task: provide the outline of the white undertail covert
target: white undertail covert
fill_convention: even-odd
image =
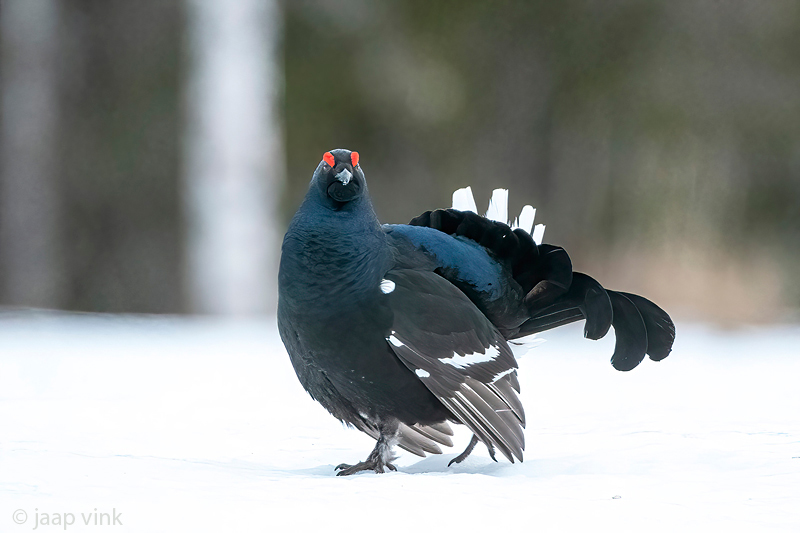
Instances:
[[[537,245],[542,244],[546,225],[542,224],[534,225],[536,209],[530,205],[524,205],[519,215],[512,223],[508,217],[508,189],[499,188],[494,190],[484,217],[489,219],[507,224],[513,229],[521,229],[530,234]],[[462,211],[470,211],[479,215],[471,186],[455,190],[452,197],[453,208]],[[521,358],[534,348],[545,341],[534,334],[508,343],[517,359]]]
[[[511,222],[508,217],[508,189],[497,188],[493,191],[488,208],[484,216],[489,219],[507,224],[513,229],[519,228],[530,234],[536,244],[542,244],[545,228],[545,224],[539,224],[534,227],[534,222],[536,211],[531,205],[525,205],[522,209],[520,215]],[[453,194],[453,208],[462,211],[470,211],[479,215],[476,203],[470,186],[456,190]]]

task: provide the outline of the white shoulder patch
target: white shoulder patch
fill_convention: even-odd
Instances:
[[[394,291],[396,286],[395,282],[391,280],[387,279],[382,279],[380,285],[380,289],[383,294],[388,294]]]
[[[404,343],[402,342],[398,339],[392,334],[387,339],[390,343],[396,347],[404,346]]]
[[[430,376],[430,373],[426,371],[423,369],[416,369],[415,372],[418,377],[422,378],[426,378]]]

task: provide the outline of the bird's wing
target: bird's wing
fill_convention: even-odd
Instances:
[[[448,422],[444,422],[428,425],[418,424],[408,425],[404,423],[399,424],[397,436],[397,445],[410,452],[421,457],[426,457],[426,453],[435,454],[442,454],[439,444],[452,447],[453,443],[451,438],[454,434]],[[362,420],[353,425],[377,440],[380,436],[380,431],[377,427]]]
[[[412,220],[409,225],[385,226],[385,230],[405,257],[415,257],[412,251],[422,255],[432,262],[436,271],[463,291],[500,330],[509,340],[585,319],[585,337],[599,340],[613,325],[617,338],[612,363],[617,370],[630,370],[639,364],[647,353],[656,362],[670,354],[675,335],[675,328],[668,314],[652,302],[638,295],[607,290],[594,279],[584,274],[573,272],[570,258],[563,248],[546,244],[536,244],[528,233],[521,229],[512,229],[502,223],[481,217],[472,212],[447,209],[427,212]]]
[[[395,316],[387,341],[396,355],[457,418],[474,432],[486,445],[497,447],[510,461],[521,460],[524,446],[523,428],[525,423],[524,411],[517,395],[516,362],[506,341],[497,329],[458,288],[433,272],[398,268],[387,273],[385,284],[386,301]]]
[[[529,318],[530,314],[523,304],[524,293],[522,288],[502,262],[497,260],[485,247],[467,237],[450,235],[430,227],[406,225],[384,225],[384,230],[395,253],[395,263],[399,268],[426,269],[434,271],[460,289],[501,332],[512,331]]]

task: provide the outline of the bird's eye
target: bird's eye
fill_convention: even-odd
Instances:
[[[329,165],[330,167],[334,167],[335,165],[335,161],[334,156],[330,153],[332,152],[325,152],[324,156],[323,154],[323,159],[325,163]]]
[[[358,165],[359,160],[359,156],[358,152],[351,152],[351,158],[352,166],[354,167]]]

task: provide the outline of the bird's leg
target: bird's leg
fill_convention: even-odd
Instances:
[[[490,456],[494,462],[498,462],[496,457],[495,455],[495,451],[494,447],[490,442],[488,445],[487,443],[487,448],[490,455]]]
[[[392,471],[396,471],[396,467],[390,462],[396,458],[392,453],[392,446],[395,444],[399,425],[397,421],[393,421],[389,423],[383,423],[379,425],[380,436],[374,448],[366,460],[353,465],[343,464],[338,465],[334,470],[338,470],[337,476],[344,476],[367,470],[371,470],[377,473],[385,473],[384,467]]]
[[[479,441],[478,437],[475,435],[473,435],[471,440],[467,447],[463,452],[453,459],[448,463],[448,467],[455,463],[458,464],[465,460],[472,452]],[[494,445],[487,444],[487,448],[492,459],[497,462],[495,455]]]
[[[479,441],[476,435],[473,435],[471,440],[467,447],[463,452],[453,459],[448,463],[448,467],[455,463],[458,464],[465,460],[472,452]]]

